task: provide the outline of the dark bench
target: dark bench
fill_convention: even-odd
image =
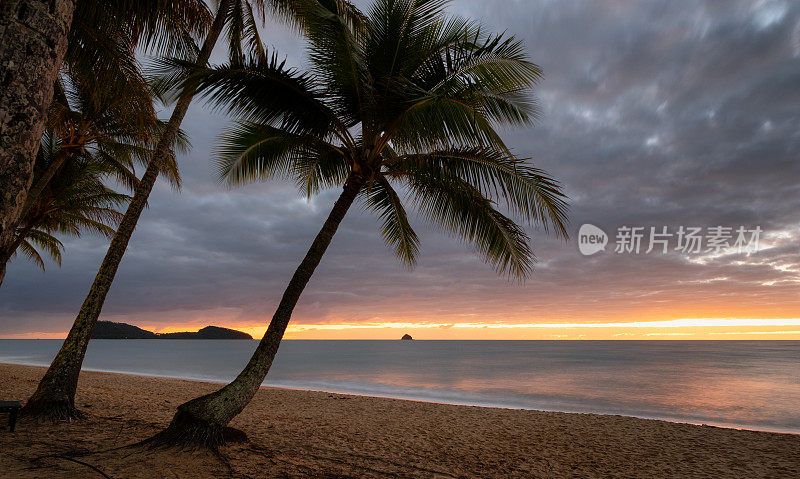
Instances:
[[[21,402],[15,401],[0,401],[0,413],[9,413],[9,421],[8,421],[10,432],[14,432],[18,413],[22,406]]]

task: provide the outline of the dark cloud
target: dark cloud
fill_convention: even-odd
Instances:
[[[624,317],[796,317],[800,311],[800,160],[800,3],[785,1],[508,1],[458,0],[450,11],[479,19],[493,30],[511,32],[525,39],[533,59],[544,68],[545,78],[537,91],[544,117],[536,128],[506,133],[512,147],[564,182],[571,200],[573,232],[583,223],[594,223],[613,235],[618,226],[762,226],[765,250],[749,256],[616,255],[612,248],[591,258],[579,255],[574,239],[568,245],[532,229],[539,268],[523,286],[507,282],[478,260],[467,246],[420,225],[423,255],[413,273],[401,267],[380,240],[375,219],[359,210],[348,216],[302,300],[295,318],[305,323],[411,319],[421,321],[600,321]],[[325,217],[336,191],[306,201],[289,185],[271,182],[230,191],[215,183],[209,160],[215,137],[228,120],[195,103],[184,123],[195,147],[181,162],[185,189],[179,194],[160,184],[136,232],[103,312],[108,317],[160,324],[216,315],[230,321],[268,320],[284,286]],[[0,334],[68,329],[106,248],[99,238],[67,240],[64,264],[42,273],[20,258],[11,264],[0,294]],[[265,37],[294,64],[301,65],[301,41],[287,30],[270,28]]]

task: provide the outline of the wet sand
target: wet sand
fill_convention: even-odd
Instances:
[[[800,477],[800,436],[674,423],[620,416],[547,412],[463,406],[263,387],[248,407],[230,425],[247,433],[249,441],[224,446],[218,455],[205,451],[153,450],[128,446],[152,435],[168,424],[177,404],[220,387],[210,383],[105,373],[83,372],[76,403],[88,415],[86,420],[52,426],[21,420],[15,433],[0,429],[0,476],[5,477],[193,477],[694,477]],[[44,368],[0,364],[0,400],[25,400],[35,388]]]

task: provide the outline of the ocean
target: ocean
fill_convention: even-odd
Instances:
[[[363,341],[285,340],[264,385],[459,404],[556,411],[626,415],[683,422],[783,432],[800,433],[800,341]],[[91,340],[83,368],[89,370],[223,382],[231,381],[244,366],[257,345],[256,341],[206,340]],[[0,362],[48,366],[62,340],[0,340]]]

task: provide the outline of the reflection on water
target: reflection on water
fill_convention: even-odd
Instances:
[[[568,411],[624,414],[692,422],[738,426],[800,433],[800,341],[412,341],[285,341],[265,384],[301,388],[467,404]],[[91,342],[84,366],[91,369],[219,381],[230,381],[246,363],[257,342],[253,341],[96,340]],[[61,343],[56,340],[0,340],[0,362],[47,365]]]

